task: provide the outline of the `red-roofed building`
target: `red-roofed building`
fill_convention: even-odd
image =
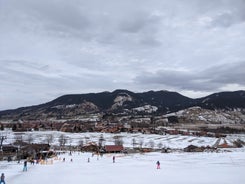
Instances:
[[[122,145],[106,145],[105,148],[105,152],[108,153],[119,153],[123,151],[124,149]]]

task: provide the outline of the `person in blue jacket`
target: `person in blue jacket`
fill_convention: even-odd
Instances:
[[[6,184],[5,180],[5,176],[3,172],[1,175],[0,182],[0,184]]]
[[[27,161],[24,161],[24,164],[23,171],[27,171]]]

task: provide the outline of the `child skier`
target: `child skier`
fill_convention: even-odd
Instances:
[[[156,162],[157,166],[157,169],[160,169],[160,162],[158,161]]]

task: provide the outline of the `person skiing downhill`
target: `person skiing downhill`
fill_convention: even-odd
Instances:
[[[5,180],[5,176],[3,172],[1,175],[0,182],[0,184],[6,184]]]
[[[158,161],[156,162],[157,166],[157,169],[160,169],[160,162]]]
[[[115,156],[113,156],[113,163],[115,163]]]
[[[27,171],[27,161],[24,161],[24,164],[23,171]]]

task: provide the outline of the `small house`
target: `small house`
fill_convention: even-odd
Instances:
[[[108,153],[119,153],[123,151],[124,149],[122,145],[106,145],[105,148],[105,152]]]

